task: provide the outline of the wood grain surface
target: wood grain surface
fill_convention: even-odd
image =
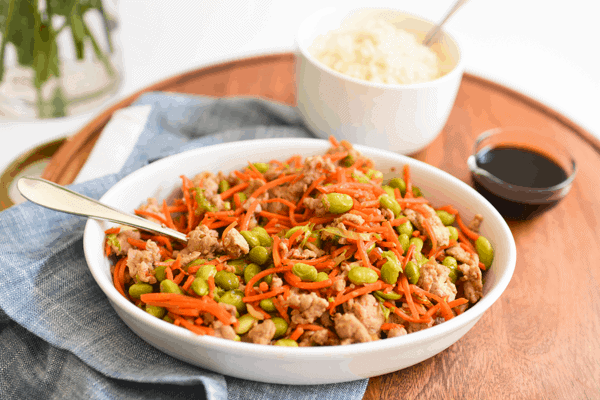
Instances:
[[[441,135],[426,149],[413,156],[470,183],[466,161],[477,135],[490,128],[508,126],[533,127],[566,144],[578,162],[578,173],[570,193],[558,206],[530,222],[508,222],[517,244],[517,262],[514,275],[504,294],[483,316],[473,329],[451,347],[434,357],[404,370],[370,379],[364,399],[600,399],[600,150],[600,142],[568,119],[530,98],[489,81],[465,73],[453,110]],[[240,60],[195,71],[165,80],[142,91],[157,90],[218,96],[247,95],[262,96],[289,104],[295,104],[294,57],[291,53]],[[113,112],[132,103],[139,93],[116,104],[100,115],[68,141],[46,169],[44,177],[65,184],[73,180]]]

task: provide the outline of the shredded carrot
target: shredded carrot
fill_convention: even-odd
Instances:
[[[247,230],[249,222],[256,209],[260,203],[260,201],[258,200],[254,200],[254,201],[249,207],[240,224],[240,230]]]
[[[475,241],[478,239],[479,235],[478,233],[474,232],[471,230],[465,225],[464,224],[461,219],[460,214],[456,213],[458,214],[455,215],[456,221],[460,229],[470,240]]]
[[[266,191],[275,187],[291,181],[297,177],[297,176],[298,175],[294,174],[293,175],[289,175],[281,177],[271,181],[266,184],[261,186],[254,191],[250,196],[251,198],[255,198],[266,192]]]
[[[381,329],[385,331],[388,330],[404,328],[404,326],[400,324],[390,323],[385,323],[381,325]]]
[[[256,295],[252,296],[247,296],[243,298],[243,302],[250,303],[254,302],[273,297],[285,291],[286,290],[282,287],[277,287],[279,288],[276,288],[271,291]]]
[[[289,338],[290,339],[295,341],[299,339],[302,334],[304,333],[304,329],[303,328],[298,326],[292,333]]]
[[[113,228],[106,229],[104,233],[107,235],[112,234],[117,234],[119,233],[121,228],[119,227],[113,227]]]

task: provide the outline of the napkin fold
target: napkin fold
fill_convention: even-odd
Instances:
[[[347,383],[309,386],[267,384],[225,376],[187,364],[159,351],[139,338],[121,321],[94,280],[86,265],[82,241],[84,227],[87,219],[46,209],[28,202],[0,212],[0,399],[243,399],[263,400],[274,399],[361,399],[368,383],[366,379]],[[262,99],[248,98],[221,99],[158,93],[142,95],[134,105],[147,105],[151,107],[147,120],[137,142],[119,172],[71,186],[73,190],[98,200],[110,187],[129,173],[163,157],[191,149],[225,142],[280,137],[314,137],[304,127],[294,108]],[[116,152],[120,143],[114,142]]]

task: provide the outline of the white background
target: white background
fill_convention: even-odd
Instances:
[[[600,138],[600,77],[600,46],[598,42],[597,20],[600,15],[600,3],[594,0],[572,0],[565,2],[550,0],[471,0],[448,21],[447,27],[461,42],[468,72],[490,79],[523,93],[557,110],[594,135]],[[440,20],[455,0],[334,1],[321,0],[283,1],[279,0],[116,0],[120,30],[119,39],[123,55],[124,79],[119,93],[113,102],[153,83],[179,73],[220,61],[251,55],[294,50],[295,32],[302,19],[321,8],[329,6],[380,6],[402,9],[430,20]],[[36,123],[1,123],[0,130],[4,144],[0,149],[0,172],[19,154],[48,140],[73,134],[103,108],[99,108],[86,115]]]

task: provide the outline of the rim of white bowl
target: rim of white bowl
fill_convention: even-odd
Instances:
[[[353,145],[361,153],[372,153],[368,157],[377,156],[397,158],[401,162],[418,165],[432,173],[442,175],[460,188],[479,198],[500,223],[503,235],[508,238],[508,248],[507,267],[505,272],[492,290],[487,293],[474,305],[465,312],[448,321],[421,331],[398,337],[364,343],[356,343],[351,345],[291,348],[276,346],[257,345],[252,343],[239,342],[208,336],[199,336],[185,329],[161,320],[143,311],[131,303],[118,292],[112,283],[107,281],[100,270],[102,262],[93,257],[92,250],[96,250],[95,254],[103,254],[102,240],[97,240],[99,235],[103,236],[102,227],[98,221],[88,220],[84,232],[84,252],[88,266],[95,280],[110,301],[124,312],[163,332],[167,333],[173,337],[197,345],[202,345],[213,350],[220,350],[234,351],[238,354],[253,355],[270,358],[285,357],[292,360],[296,358],[306,360],[322,358],[324,356],[334,356],[345,357],[398,347],[410,347],[445,335],[460,328],[471,321],[476,321],[503,293],[511,280],[516,263],[516,248],[512,234],[507,224],[493,206],[471,187],[457,178],[431,165],[409,157],[388,151],[360,145]],[[248,140],[214,145],[187,151],[164,158],[135,171],[118,182],[102,196],[101,201],[112,196],[130,181],[136,181],[138,177],[193,154],[197,156],[207,153],[239,148],[248,151]],[[303,146],[314,147],[314,150],[327,149],[329,145],[328,140],[300,138],[280,138],[276,139],[256,139],[251,141],[253,146],[257,146],[280,143],[289,146]]]
[[[307,39],[300,36],[307,30],[306,25],[314,20],[328,17],[334,15],[347,15],[359,11],[374,11],[383,10],[405,15],[421,22],[428,23],[435,27],[434,22],[419,16],[410,13],[401,9],[382,7],[367,7],[339,8],[331,6],[317,11],[302,21],[296,33],[295,42],[297,50],[309,61],[316,67],[323,71],[332,75],[364,86],[382,89],[413,89],[424,88],[436,85],[443,81],[453,79],[455,74],[462,74],[464,71],[464,61],[463,50],[455,34],[453,34],[444,26],[437,35],[443,33],[451,38],[457,48],[459,57],[457,61],[451,70],[442,76],[426,82],[402,84],[377,83],[356,78],[343,74],[328,67],[314,57],[308,50],[309,44],[306,43]],[[320,34],[325,34],[328,32],[320,32]]]

